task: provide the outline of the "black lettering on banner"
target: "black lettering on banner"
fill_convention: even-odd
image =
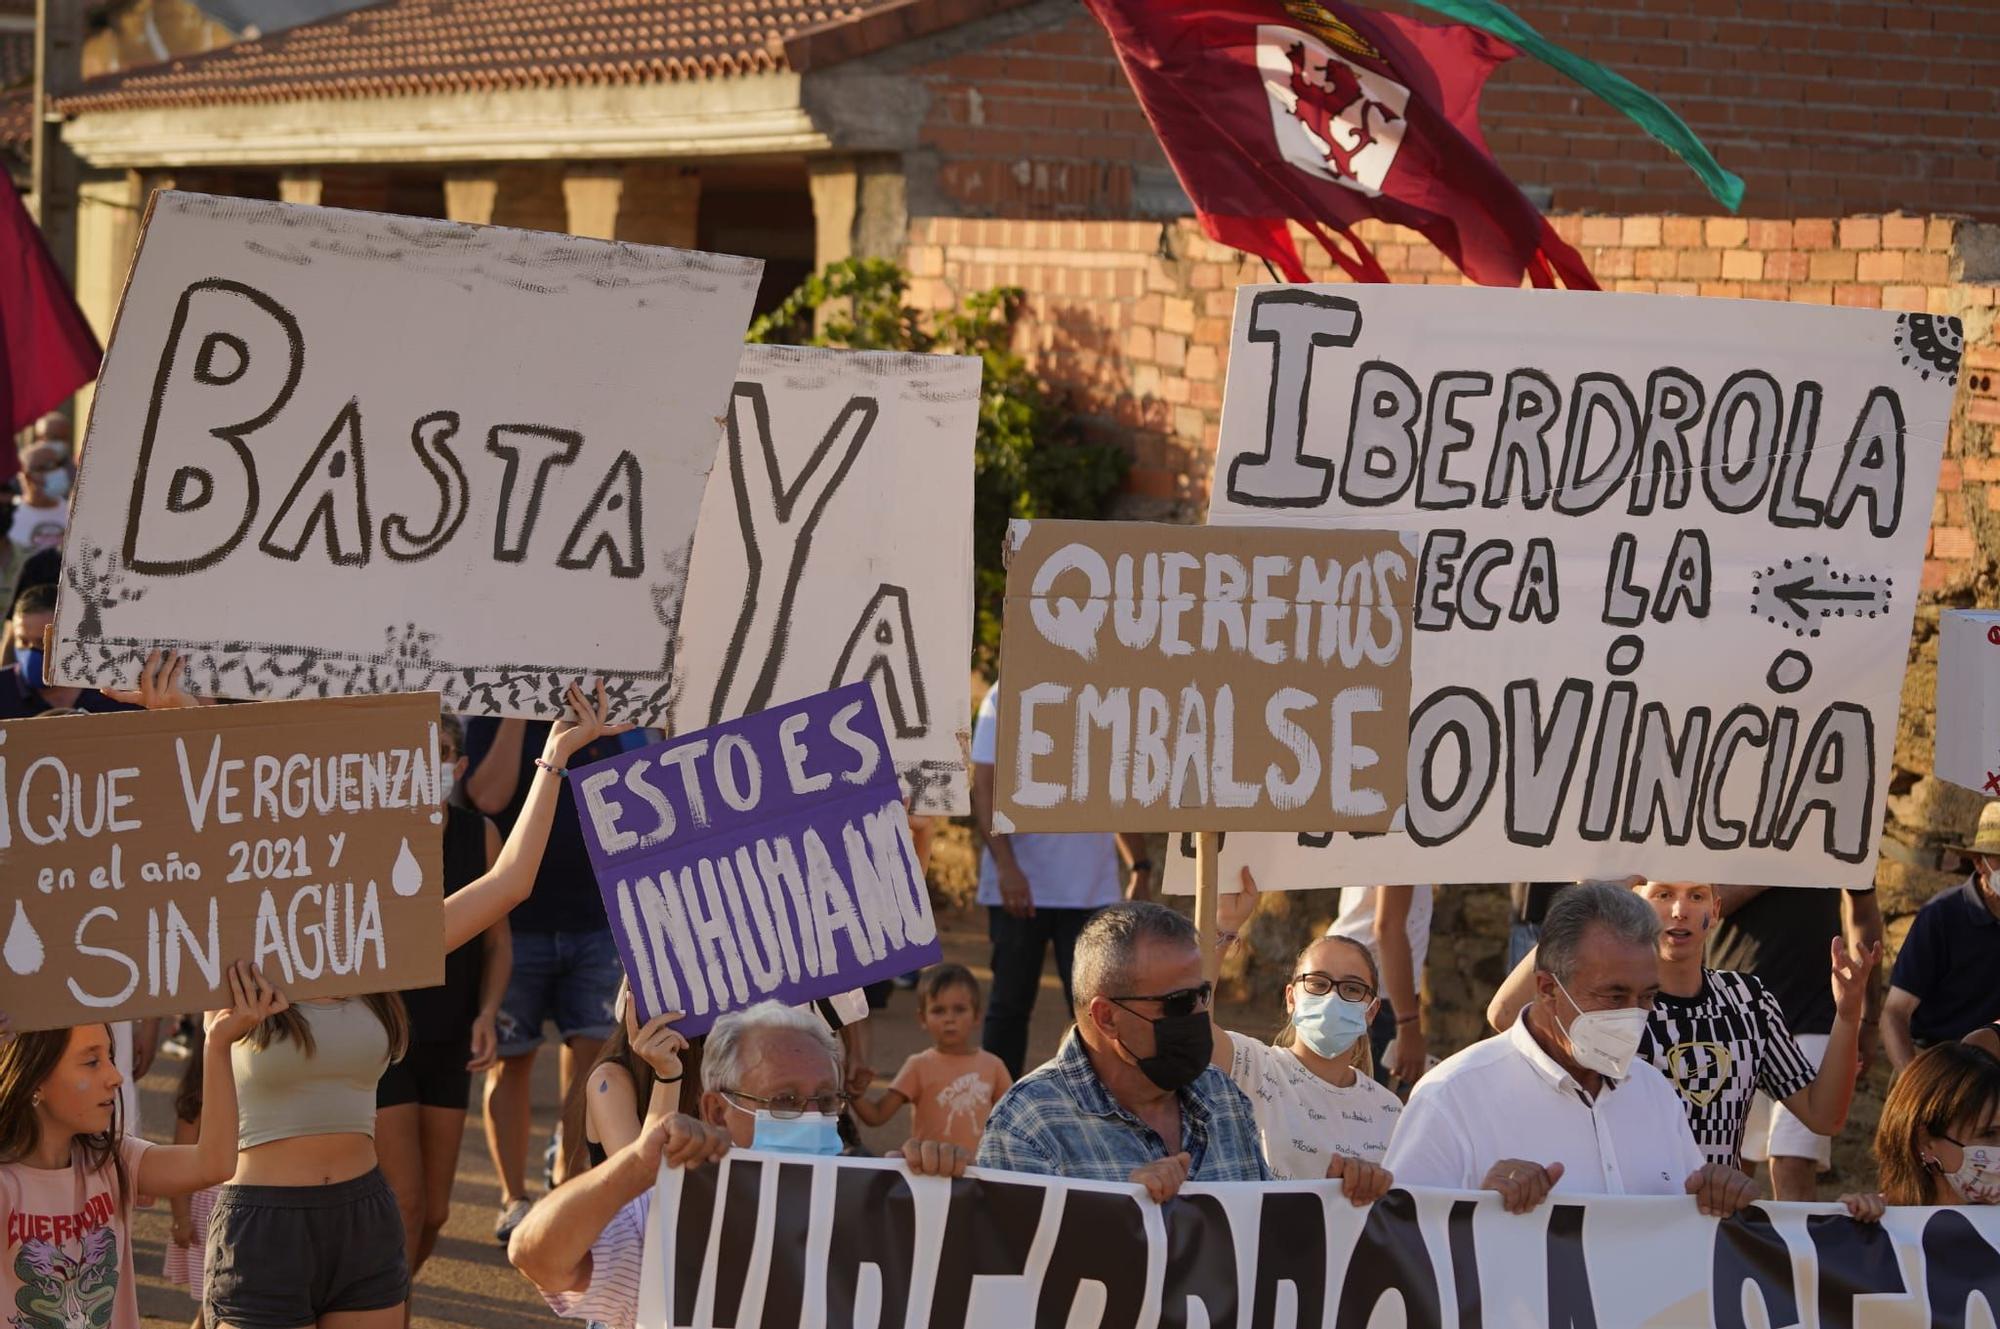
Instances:
[[[1933,1329],[1967,1329],[1978,1322],[1969,1313],[1974,1295],[1983,1298],[1989,1320],[2000,1324],[2000,1251],[1982,1235],[1962,1213],[1952,1209],[1937,1209],[1926,1222],[1922,1238],[1926,1270],[1926,1295]]]
[[[1818,1324],[1821,1329],[1853,1329],[1855,1298],[1865,1295],[1901,1294],[1906,1292],[1894,1241],[1879,1223],[1861,1223],[1843,1214],[1820,1214],[1807,1217],[1807,1229],[1818,1259]]]
[[[1584,800],[1577,833],[1585,840],[1601,842],[1611,838],[1625,766],[1625,756],[1636,696],[1636,685],[1622,681],[1608,684],[1604,691],[1589,761]]]
[[[1498,624],[1502,611],[1501,606],[1485,598],[1484,587],[1493,570],[1510,562],[1514,552],[1512,542],[1501,537],[1482,542],[1469,555],[1459,578],[1458,616],[1469,629],[1488,630]]]
[[[1656,810],[1661,820],[1663,839],[1679,848],[1691,840],[1695,801],[1701,778],[1701,763],[1712,713],[1706,706],[1690,707],[1678,743],[1673,738],[1671,718],[1663,704],[1648,702],[1641,708],[1638,737],[1620,837],[1628,843],[1644,843],[1651,838]]]
[[[908,1180],[900,1170],[876,1168],[835,1168],[835,1192],[825,1275],[825,1291],[828,1329],[853,1329],[862,1265],[872,1265],[877,1272],[880,1290],[879,1326],[903,1326],[915,1263],[916,1232],[913,1200]],[[767,1313],[765,1323],[792,1323],[772,1320]]]
[[[642,475],[636,457],[629,451],[621,451],[574,525],[559,554],[556,565],[569,570],[589,570],[602,552],[610,558],[610,574],[616,578],[638,578],[644,570]]]
[[[1454,564],[1464,545],[1465,531],[1445,528],[1433,530],[1426,534],[1414,622],[1418,630],[1439,631],[1448,629],[1452,625],[1453,611],[1446,594],[1454,586],[1457,574]]]
[[[1629,387],[1617,376],[1603,373],[1581,373],[1573,384],[1564,453],[1554,500],[1555,509],[1567,515],[1583,515],[1595,510],[1624,481],[1636,458],[1639,432],[1638,409]],[[1609,419],[1612,431],[1611,443],[1601,461],[1592,469],[1589,457],[1593,417],[1601,413]]]
[[[875,684],[879,695],[885,698],[891,736],[901,739],[919,738],[929,732],[928,701],[917,648],[907,588],[886,583],[880,585],[855,625],[838,659],[829,688],[838,688],[864,679]]]
[[[1571,678],[1560,684],[1547,726],[1542,726],[1538,679],[1521,679],[1508,683],[1506,690],[1506,716],[1509,769],[1505,793],[1506,809],[1505,832],[1511,843],[1542,848],[1553,842],[1558,818],[1567,800],[1594,689],[1587,681]]]
[[[241,283],[216,278],[193,282],[181,294],[161,353],[136,462],[123,545],[123,562],[134,572],[157,576],[185,575],[216,564],[240,544],[257,515],[260,492],[256,464],[245,439],[277,418],[291,398],[303,373],[304,343],[297,319],[268,295]],[[168,519],[201,512],[213,503],[242,513],[232,528],[219,534],[214,518]],[[175,378],[176,361],[188,335],[202,338],[185,388]],[[217,372],[214,348],[226,343],[239,358],[229,373]],[[202,332],[189,334],[191,320]]]
[[[1095,1283],[1103,1289],[1104,1307],[1097,1329],[1134,1329],[1145,1301],[1149,1266],[1149,1244],[1138,1200],[1125,1194],[1074,1189],[1067,1191],[1057,1239],[1041,1283],[1035,1323],[1039,1325],[1067,1325],[1084,1283]],[[901,1319],[884,1316],[883,1325],[900,1325]]]
[[[1491,792],[1497,770],[1498,718],[1489,702],[1476,690],[1464,687],[1446,687],[1431,694],[1412,713],[1410,721],[1410,754],[1407,783],[1407,825],[1412,841],[1427,846],[1444,843],[1459,835],[1479,814]],[[1455,738],[1459,756],[1458,776],[1449,794],[1437,797],[1435,769],[1440,747],[1447,735]]]
[[[1745,702],[1733,709],[1718,728],[1706,762],[1696,822],[1697,832],[1704,846],[1712,850],[1728,850],[1742,846],[1748,830],[1742,821],[1727,817],[1722,811],[1721,800],[1737,746],[1746,740],[1762,747],[1768,742],[1771,722],[1756,705]]]
[[[1825,813],[1822,851],[1845,862],[1858,863],[1867,859],[1875,772],[1872,713],[1865,707],[1844,701],[1829,704],[1813,727],[1792,782],[1773,843],[1789,853],[1815,808]]]
[[[1277,1315],[1281,1283],[1292,1284],[1295,1310],[1291,1325],[1317,1325],[1323,1320],[1328,1278],[1324,1200],[1315,1192],[1276,1191],[1264,1194],[1260,1211],[1251,1329],[1272,1329],[1281,1323]]]
[[[1821,384],[1802,380],[1795,389],[1793,408],[1770,505],[1770,519],[1775,527],[1796,529],[1817,527],[1823,522],[1824,511],[1820,502],[1800,492],[1818,430],[1823,394]]]
[[[1438,1277],[1419,1227],[1415,1200],[1406,1190],[1392,1189],[1369,1209],[1360,1234],[1352,1248],[1340,1290],[1334,1323],[1340,1326],[1367,1326],[1383,1297],[1393,1290],[1400,1295],[1406,1329],[1436,1329],[1443,1323]],[[1307,1316],[1302,1302],[1296,1325],[1318,1324],[1318,1315]],[[1460,1254],[1455,1227],[1452,1248],[1455,1261]],[[1461,1318],[1461,1329],[1476,1329]],[[1452,1218],[1456,1224],[1459,1208],[1455,1204]],[[1462,1202],[1468,1210],[1474,1203]]]
[[[1751,826],[1749,843],[1754,847],[1766,847],[1773,840],[1783,810],[1785,785],[1789,777],[1791,758],[1797,730],[1798,713],[1787,707],[1779,707],[1772,719],[1770,740],[1761,774],[1759,798]]]
[[[571,465],[581,447],[582,436],[574,431],[535,425],[511,424],[495,426],[489,432],[485,450],[505,462],[494,536],[494,559],[499,562],[516,563],[524,561],[553,467]],[[517,495],[523,468],[530,472],[527,493]]]
[[[1601,618],[1606,624],[1623,627],[1634,627],[1643,623],[1649,598],[1649,592],[1631,583],[1637,545],[1636,536],[1627,530],[1615,535],[1612,551],[1607,563],[1604,603]]]
[[[693,1324],[712,1229],[717,1211],[717,1190],[721,1171],[713,1166],[696,1169],[683,1169],[681,1190],[675,1223],[675,1250],[673,1254],[674,1325]],[[731,1163],[732,1174],[738,1168],[758,1168],[761,1164],[737,1160]]]
[[[1837,529],[1844,526],[1856,502],[1866,499],[1870,533],[1879,538],[1888,538],[1898,527],[1903,503],[1906,431],[1903,411],[1897,394],[1884,386],[1873,389],[1863,406],[1848,441],[1827,502],[1826,524]]]
[[[335,566],[366,566],[372,547],[372,522],[367,503],[365,458],[358,399],[350,399],[340,411],[300,472],[258,543],[261,551],[285,561],[299,561],[316,528],[322,528],[328,558]]]
[[[1417,424],[1423,398],[1415,381],[1398,366],[1382,361],[1368,361],[1359,370],[1352,398],[1347,450],[1339,477],[1340,492],[1347,501],[1357,506],[1381,506],[1398,501],[1409,488],[1417,470]]]
[[[736,1324],[761,1219],[760,1194],[763,1163],[749,1160],[734,1161],[723,1180],[717,1245],[713,1269],[712,1322],[719,1329],[732,1329]],[[772,1264],[774,1276],[783,1249],[774,1247]],[[697,1268],[695,1281],[698,1286],[701,1269]]]
[[[1163,1208],[1167,1245],[1164,1286],[1160,1310],[1160,1329],[1187,1329],[1189,1300],[1200,1300],[1210,1329],[1237,1329],[1240,1292],[1232,1228],[1224,1205],[1213,1196],[1184,1194]]]
[[[1544,624],[1554,621],[1560,610],[1560,596],[1553,542],[1544,536],[1528,540],[1524,561],[1509,614],[1510,621],[1522,623],[1531,615]]]
[[[1734,514],[1746,512],[1759,505],[1772,477],[1782,425],[1782,395],[1775,379],[1760,370],[1743,370],[1731,376],[1718,394],[1708,422],[1701,475],[1711,502],[1719,511]],[[1751,414],[1748,456],[1734,460],[1731,444],[1736,435],[1735,417],[1747,408]]]
[[[1473,429],[1453,412],[1462,397],[1490,395],[1493,387],[1492,375],[1478,372],[1447,372],[1436,375],[1431,383],[1416,503],[1421,510],[1443,510],[1469,506],[1474,500],[1477,487],[1470,482],[1451,479],[1447,474],[1451,455],[1467,450],[1475,437]]]
[[[736,383],[725,419],[725,449],[747,569],[744,604],[726,649],[710,711],[710,724],[720,723],[726,715],[755,713],[768,707],[784,659],[798,587],[807,565],[817,527],[836,492],[853,467],[880,414],[875,398],[855,396],[847,401],[792,482],[785,484],[771,430],[767,398],[762,384],[744,381]],[[775,595],[763,585],[766,558],[782,561],[782,584]],[[745,438],[745,402],[756,447]]]
[[[409,518],[399,513],[384,517],[381,534],[383,551],[393,560],[408,562],[426,559],[451,540],[466,517],[469,506],[469,485],[464,468],[450,442],[460,428],[460,416],[454,411],[438,411],[420,418],[412,427],[410,444],[438,490],[438,513],[430,528],[421,535],[411,532]]]
[[[1474,1222],[1478,1206],[1476,1201],[1460,1200],[1453,1203],[1448,1220],[1448,1237],[1452,1266],[1454,1293],[1458,1314],[1458,1329],[1483,1329],[1483,1309],[1478,1267]]]
[[[1319,348],[1354,345],[1361,327],[1360,307],[1352,300],[1290,287],[1253,296],[1246,336],[1251,343],[1272,343],[1272,367],[1262,453],[1238,455],[1229,463],[1225,490],[1232,501],[1255,507],[1312,507],[1324,502],[1333,482],[1332,461],[1304,451],[1312,377]]]
[[[1670,510],[1685,507],[1691,488],[1692,453],[1687,437],[1700,417],[1705,397],[1699,381],[1681,369],[1669,367],[1654,371],[1648,378],[1646,409],[1628,509],[1631,515],[1650,515],[1657,500]],[[1663,483],[1665,488],[1664,500],[1658,494]]]
[[[1519,501],[1524,508],[1537,511],[1547,503],[1550,491],[1550,472],[1547,433],[1557,422],[1561,393],[1547,376],[1532,368],[1510,371],[1505,380],[1495,446],[1490,457],[1482,506],[1499,509],[1514,500],[1513,487],[1517,462],[1522,477]]]
[[[812,1211],[813,1168],[798,1164],[780,1164],[773,1208],[771,1258],[765,1283],[760,1325],[787,1326],[798,1324],[802,1316],[806,1286],[805,1262]],[[718,1317],[716,1329],[728,1329]]]
[[[1556,1204],[1551,1206],[1546,1238],[1548,1329],[1596,1329],[1594,1302],[1582,1237],[1586,1208],[1580,1205]]]
[[[959,1329],[965,1322],[974,1280],[978,1276],[1018,1276],[1023,1272],[1050,1190],[1042,1185],[1006,1183],[987,1177],[975,1181],[954,1182],[941,1243],[929,1324],[931,1329]]]
[[[1707,534],[1699,528],[1684,528],[1679,530],[1670,549],[1652,614],[1656,621],[1667,622],[1674,618],[1684,604],[1688,616],[1698,619],[1706,618],[1710,612],[1712,571]]]
[[[1789,1246],[1760,1207],[1752,1205],[1736,1217],[1717,1224],[1712,1256],[1711,1292],[1714,1329],[1749,1329],[1743,1306],[1746,1291],[1757,1297],[1763,1307],[1763,1322],[1773,1329],[1788,1329],[1800,1322]]]

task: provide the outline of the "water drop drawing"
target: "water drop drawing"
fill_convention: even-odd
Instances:
[[[392,888],[398,896],[406,897],[415,896],[423,887],[423,873],[406,837],[402,842],[391,876]]]
[[[39,971],[45,959],[45,949],[41,939],[28,919],[23,902],[17,900],[14,914],[4,946],[0,951],[9,969],[18,975],[27,976]]]

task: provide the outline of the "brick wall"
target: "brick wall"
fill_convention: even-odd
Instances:
[[[1512,7],[1553,41],[1609,65],[1668,101],[1748,187],[1743,216],[1828,217],[1901,210],[2000,218],[2000,5],[1990,0],[1518,0]],[[937,155],[938,183],[945,203],[968,214],[1037,217],[1155,215],[1157,207],[1132,210],[1136,185],[1165,164],[1101,30],[1079,6],[1064,4],[1044,29],[1006,37],[917,70],[932,94],[921,142]],[[1485,134],[1497,158],[1520,184],[1547,188],[1561,212],[1712,212],[1716,206],[1687,168],[1612,109],[1538,61],[1522,58],[1505,66],[1491,79],[1483,104]],[[1406,0],[1380,0],[1381,6],[1438,21]]]

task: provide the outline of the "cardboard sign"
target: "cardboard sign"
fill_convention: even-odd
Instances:
[[[2000,798],[2000,610],[1946,610],[1941,614],[1938,646],[1934,767],[1936,776],[1991,798]]]
[[[865,678],[875,686],[899,776],[917,812],[963,814],[970,809],[964,757],[972,625],[972,482],[982,366],[977,358],[746,346],[703,505],[676,650],[673,729],[719,723]]]
[[[238,959],[254,962],[293,998],[385,992],[433,985],[443,980],[441,834],[444,813],[438,776],[438,697],[414,695],[31,719],[0,723],[0,933],[5,1010],[20,1031],[206,1009],[228,999],[227,967]]]
[[[572,770],[580,821],[641,1020],[672,1010],[687,1014],[675,1027],[690,1038],[706,1031],[719,1014],[766,1000],[801,1003],[916,970],[942,957],[923,873],[915,855],[891,755],[869,683],[857,683]]]
[[[567,682],[602,676],[618,717],[655,724],[666,711],[672,638],[700,501],[762,264],[754,260],[445,222],[169,192],[154,197],[99,382],[76,493],[52,668],[67,683],[129,686],[149,648],[172,645],[189,658],[188,686],[201,695],[279,699],[435,689],[454,713],[559,717]]]
[[[1170,1204],[1154,1204],[1140,1188],[978,1168],[955,1180],[910,1175],[900,1162],[731,1151],[718,1167],[663,1168],[646,1212],[635,1320],[638,1329],[731,1325],[741,1329],[788,1329],[803,1324],[1019,1329],[1019,1325],[1336,1327],[1597,1325],[1601,1329],[1691,1329],[1696,1326],[1986,1325],[2000,1299],[2000,1207],[1891,1207],[1880,1224],[1854,1221],[1837,1204],[1763,1203],[1726,1222],[1700,1214],[1691,1199],[1559,1193],[1531,1214],[1509,1215],[1496,1194],[1397,1188],[1366,1208],[1345,1201],[1338,1182],[1187,1184]]]
[[[1024,831],[1153,830],[1388,830],[1401,817],[1410,689],[1415,548],[1393,533],[1356,530],[1235,530],[1135,522],[1021,521],[1012,525],[1000,681],[995,828]]]
[[[1224,881],[1249,864],[1263,887],[1620,877],[1859,887],[1872,883],[1914,607],[1963,335],[1956,318],[1765,302],[1474,288],[1241,287],[1209,517],[1212,524],[1408,528],[1419,532],[1406,834],[1367,839],[1230,836],[1221,851]]]

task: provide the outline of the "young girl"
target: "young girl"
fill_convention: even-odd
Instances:
[[[207,1094],[197,1143],[155,1146],[122,1133],[119,1106],[121,1076],[112,1062],[112,1034],[104,1023],[35,1032],[0,1041],[0,1301],[10,1308],[13,1329],[140,1328],[127,1214],[137,1193],[170,1197],[189,1194],[226,1179],[235,1157],[236,1098],[230,1076],[229,1053],[237,1040],[285,1008],[285,999],[250,966],[238,962],[229,971],[230,1005],[207,1015]]]
[[[918,1021],[932,1041],[931,1049],[909,1056],[889,1086],[873,1096],[853,1100],[852,1112],[870,1127],[885,1125],[906,1103],[914,1105],[911,1139],[949,1142],[975,1154],[992,1107],[1013,1082],[1003,1062],[974,1044],[982,998],[976,978],[961,965],[943,963],[926,970],[917,982]]]
[[[161,1270],[166,1281],[187,1290],[198,1304],[191,1329],[204,1329],[200,1306],[205,1290],[205,1258],[206,1236],[214,1202],[220,1191],[220,1185],[211,1185],[191,1194],[172,1197],[170,1238]],[[183,1145],[198,1143],[203,1100],[204,1036],[196,1032],[174,1105],[176,1118],[174,1144]]]
[[[645,1122],[679,1111],[683,1079],[682,1057],[688,1041],[670,1026],[683,1017],[679,1012],[664,1013],[640,1027],[627,985],[621,983],[615,1005],[616,1027],[565,1103],[560,1134],[574,1154],[566,1164],[566,1175],[573,1176],[599,1164],[643,1134]]]
[[[1879,1216],[1881,1205],[1937,1205],[2000,1204],[2000,1059],[1964,1043],[1942,1043],[1920,1054],[1894,1082],[1881,1114],[1875,1140],[1881,1195],[1842,1197],[1857,1217]],[[1872,1216],[1856,1207],[1873,1204]]]

